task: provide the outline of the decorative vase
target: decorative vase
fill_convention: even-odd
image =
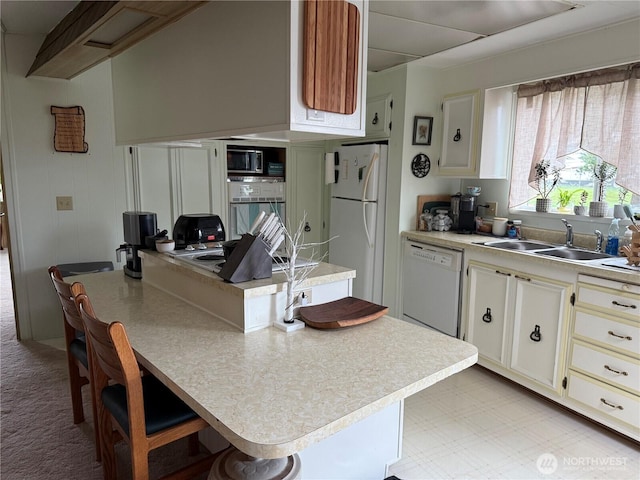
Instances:
[[[548,212],[550,209],[551,203],[551,199],[547,198],[537,198],[536,201],[536,212]]]
[[[576,205],[578,206],[574,206],[574,214],[583,216],[586,214],[585,207],[581,205]]]
[[[607,212],[608,206],[607,202],[599,201],[592,201],[589,205],[589,216],[594,217],[604,217]]]

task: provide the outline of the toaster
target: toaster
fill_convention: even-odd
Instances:
[[[224,226],[219,216],[214,214],[185,214],[179,216],[174,226],[172,235],[176,249],[183,249],[189,245],[202,243],[217,242],[222,242],[226,240]]]

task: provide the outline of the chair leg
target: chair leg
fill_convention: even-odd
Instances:
[[[73,356],[67,352],[68,365],[70,389],[73,413],[73,418],[74,424],[78,424],[84,422],[85,418],[84,417],[81,388],[83,382]]]
[[[188,436],[188,453],[190,456],[194,456],[200,453],[200,444],[199,439],[198,432],[196,432]]]
[[[95,398],[95,394],[93,384],[90,384],[91,400],[92,406],[92,410],[94,429],[94,438],[96,454],[96,462],[102,462],[101,448],[100,427],[100,423],[98,413],[98,409],[97,404]]]
[[[117,473],[116,466],[116,459],[114,445],[114,433],[111,421],[111,417],[109,413],[102,403],[100,401],[97,406],[100,440],[101,457],[103,469],[103,474],[104,480],[116,480]]]
[[[130,444],[133,479],[138,480],[149,480],[148,450],[140,448],[138,448],[134,445]]]

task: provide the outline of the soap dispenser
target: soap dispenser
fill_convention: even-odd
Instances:
[[[609,228],[605,253],[616,256],[618,255],[619,241],[619,219],[614,217]]]

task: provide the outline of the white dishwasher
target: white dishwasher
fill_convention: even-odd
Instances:
[[[460,287],[463,252],[413,241],[407,240],[404,247],[403,262],[403,319],[412,323],[431,328],[458,338],[460,329]]]

